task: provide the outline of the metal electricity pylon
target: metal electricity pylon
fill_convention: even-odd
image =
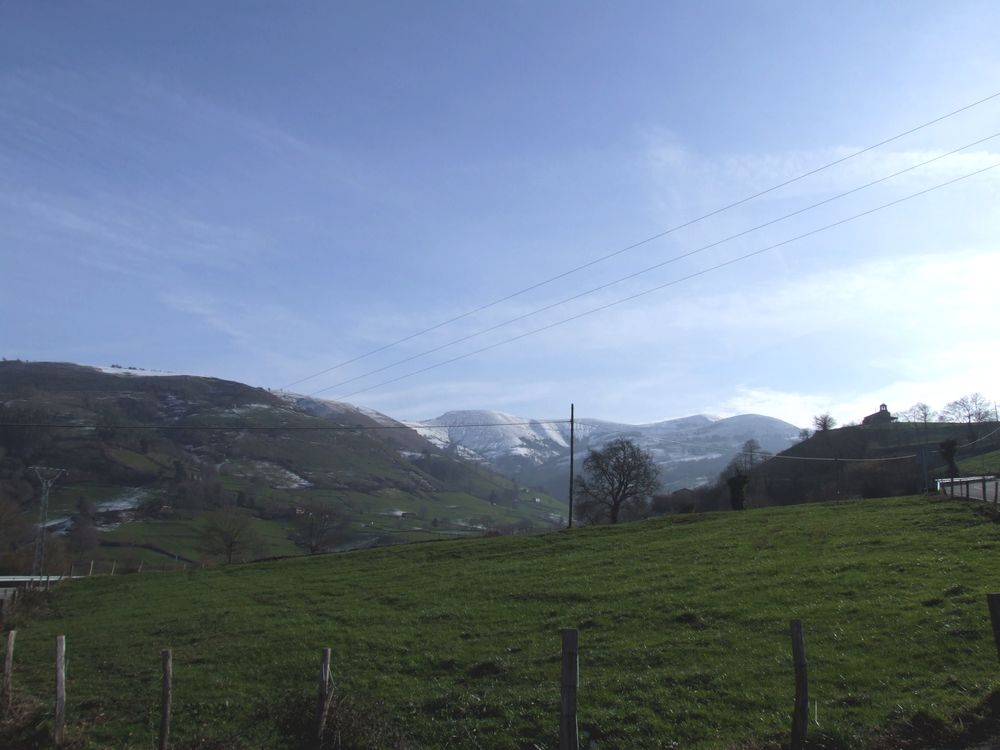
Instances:
[[[32,576],[41,576],[44,568],[45,534],[45,529],[47,521],[49,494],[51,488],[60,475],[64,473],[64,469],[37,466],[33,468],[41,484],[42,494],[39,521],[37,532],[32,571]]]

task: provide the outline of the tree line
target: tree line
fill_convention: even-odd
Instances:
[[[651,454],[641,448],[632,439],[620,438],[609,442],[604,448],[591,450],[583,463],[583,473],[575,477],[574,516],[583,524],[612,523],[685,510],[729,508],[742,511],[749,505],[748,492],[754,472],[773,456],[752,439],[745,441],[738,452],[712,485],[668,494],[660,493],[658,469]],[[813,492],[832,492],[834,496],[856,493],[866,497],[914,492],[924,485],[911,466],[898,463],[890,465],[833,466],[833,478],[824,480]],[[894,416],[904,422],[919,423],[979,424],[998,420],[996,405],[978,391],[947,403],[939,412],[922,401]],[[933,445],[934,452],[951,477],[957,474],[956,454],[959,444],[953,437],[949,437]],[[827,411],[812,418],[812,428],[800,430],[799,439],[804,442],[816,435],[831,435],[838,423]],[[857,435],[870,435],[867,424]]]

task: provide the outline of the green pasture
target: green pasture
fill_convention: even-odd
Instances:
[[[86,748],[152,748],[158,714],[160,649],[174,649],[174,736],[178,747],[293,747],[278,709],[297,695],[310,711],[321,647],[332,647],[336,686],[423,748],[548,748],[557,746],[561,627],[580,629],[579,724],[588,748],[701,748],[776,747],[787,738],[794,685],[787,628],[792,617],[804,623],[818,748],[899,747],[885,737],[950,730],[969,718],[1000,688],[1000,673],[984,596],[1000,587],[1000,527],[972,504],[942,499],[898,498],[671,517],[614,527],[596,527],[531,536],[441,541],[178,573],[91,578],[61,586],[35,615],[18,625],[15,684],[20,702],[36,702],[40,732],[51,715],[52,652],[55,635],[67,635],[70,737]]]
[[[959,471],[960,475],[964,476],[975,475],[995,475],[1000,474],[1000,449],[958,461]]]

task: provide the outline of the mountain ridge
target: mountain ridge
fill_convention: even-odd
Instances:
[[[575,419],[575,456],[582,460],[590,449],[600,449],[612,440],[621,437],[632,439],[651,453],[660,470],[665,489],[700,486],[709,482],[736,455],[747,440],[756,440],[764,451],[780,452],[799,440],[799,427],[767,415],[747,414],[718,418],[698,414],[637,425],[590,418]],[[570,420],[541,420],[495,411],[479,410],[452,410],[432,419],[404,422],[440,448],[453,450],[459,455],[489,464],[496,470],[527,484],[537,485],[556,495],[561,494],[568,470]]]

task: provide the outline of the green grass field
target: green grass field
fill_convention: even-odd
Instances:
[[[197,519],[169,521],[141,521],[125,524],[109,532],[102,532],[101,538],[116,542],[153,545],[190,560],[200,560],[205,557],[201,536],[205,521],[204,516]],[[262,555],[272,557],[298,555],[304,552],[289,537],[292,528],[286,524],[254,518],[251,526],[263,545]],[[103,557],[113,556],[113,551],[102,549]],[[158,559],[163,560],[163,555]]]
[[[321,646],[333,647],[333,678],[342,690],[383,716],[421,748],[554,748],[558,731],[560,627],[580,629],[579,727],[593,748],[725,748],[777,745],[787,737],[793,686],[788,629],[792,617],[804,621],[811,690],[820,723],[810,730],[829,748],[876,747],[886,732],[956,724],[1000,687],[1000,673],[983,595],[1000,587],[1000,527],[967,502],[904,498],[697,515],[531,536],[433,542],[192,572],[88,579],[60,587],[45,610],[19,626],[15,682],[20,696],[48,702],[51,691],[54,636],[67,635],[70,735],[86,747],[143,748],[154,747],[158,707],[159,650],[174,648],[176,747],[292,747],[277,725],[291,694],[311,708]]]
[[[1000,474],[1000,450],[981,454],[970,458],[958,461],[959,470],[961,475],[991,475]]]

